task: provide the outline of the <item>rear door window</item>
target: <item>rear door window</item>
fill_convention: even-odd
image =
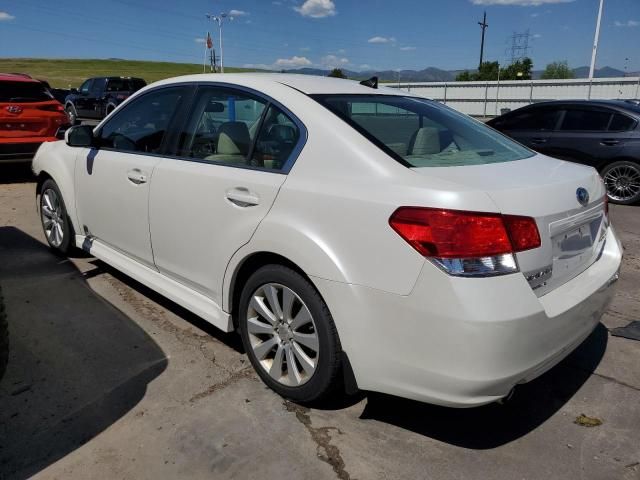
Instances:
[[[572,109],[567,109],[564,118],[560,127],[560,130],[565,131],[606,131],[611,118],[612,112],[604,110]]]
[[[219,87],[200,87],[197,92],[189,118],[181,133],[178,149],[178,156],[198,159],[215,163],[222,163],[239,166],[250,166],[250,151],[258,132],[267,101],[242,91]]]

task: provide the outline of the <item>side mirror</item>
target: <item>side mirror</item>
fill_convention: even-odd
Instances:
[[[67,145],[74,147],[92,147],[94,144],[93,127],[85,125],[79,126],[73,126],[66,130],[65,135],[65,141]]]
[[[71,94],[78,94],[78,89],[74,88],[71,88],[70,91]]]

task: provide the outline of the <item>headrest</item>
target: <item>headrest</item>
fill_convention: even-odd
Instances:
[[[440,135],[439,130],[434,127],[422,127],[416,131],[410,143],[409,154],[412,155],[420,155],[435,154],[441,152]]]
[[[219,134],[217,150],[217,154],[238,155],[247,155],[248,153],[251,142],[249,131],[247,125],[243,122],[225,122],[220,127],[218,131]]]

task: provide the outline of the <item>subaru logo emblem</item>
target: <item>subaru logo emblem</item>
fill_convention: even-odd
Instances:
[[[588,191],[584,188],[583,187],[579,187],[576,191],[576,197],[578,201],[582,206],[586,206],[588,204],[589,200],[589,195]]]

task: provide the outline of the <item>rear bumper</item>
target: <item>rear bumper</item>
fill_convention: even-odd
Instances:
[[[583,273],[540,298],[535,295],[521,273],[490,278],[476,279],[449,277],[427,261],[411,295],[400,296],[360,286],[313,279],[332,311],[344,348],[348,355],[360,388],[448,406],[469,407],[491,403],[507,395],[515,385],[530,381],[554,366],[578,346],[595,328],[613,296],[613,288],[621,263],[622,249],[613,229],[609,229],[601,257]]]
[[[26,162],[31,160],[42,143],[50,141],[57,141],[57,137],[26,137],[24,138],[0,138],[0,163]]]

